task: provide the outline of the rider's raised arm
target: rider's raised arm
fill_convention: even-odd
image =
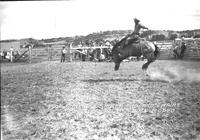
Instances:
[[[140,23],[140,28],[147,29],[148,29],[148,28],[141,24]]]

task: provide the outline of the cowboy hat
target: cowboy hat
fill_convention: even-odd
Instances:
[[[136,18],[134,18],[134,21],[138,21],[139,23],[140,20]]]

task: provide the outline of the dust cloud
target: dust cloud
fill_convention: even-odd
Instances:
[[[160,68],[154,68],[147,72],[150,77],[151,80],[157,80],[171,82],[177,82],[181,81],[186,82],[200,82],[200,69],[190,68],[182,66],[175,66],[171,65],[171,66]]]

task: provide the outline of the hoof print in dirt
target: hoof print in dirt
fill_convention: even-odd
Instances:
[[[117,128],[120,127],[116,124],[113,124],[109,127],[112,128]]]
[[[157,117],[154,119],[158,120],[162,120],[164,118],[160,117]]]

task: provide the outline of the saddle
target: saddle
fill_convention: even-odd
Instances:
[[[134,34],[130,34],[126,36],[126,39],[124,45],[128,45],[134,43],[140,43],[140,38],[138,34],[132,33]]]
[[[135,44],[140,43],[140,38],[138,37],[134,38],[130,38],[130,40],[128,37],[125,43],[125,45],[128,45],[134,43],[137,43]]]
[[[115,44],[118,46],[120,46],[120,48],[123,48],[129,45],[129,44],[136,43],[134,44],[139,44],[141,39],[138,35],[130,34],[127,35],[127,36],[120,40],[122,41],[119,42]]]

